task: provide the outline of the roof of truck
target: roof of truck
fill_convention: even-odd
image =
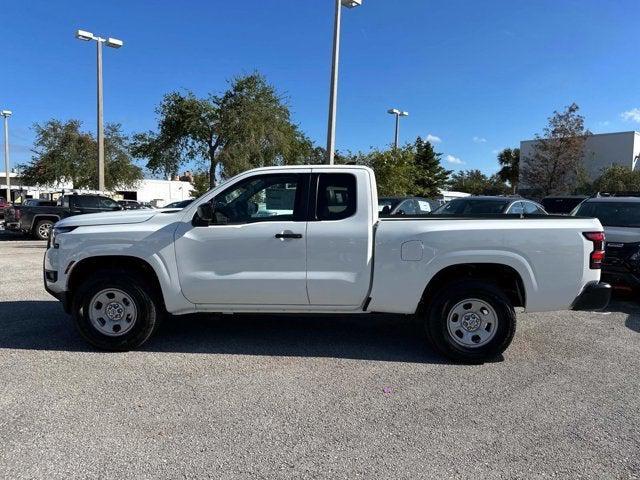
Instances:
[[[594,197],[586,199],[585,202],[594,203],[594,202],[601,203],[640,203],[640,197],[626,196],[608,196],[604,197]]]

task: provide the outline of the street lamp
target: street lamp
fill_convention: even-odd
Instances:
[[[4,118],[4,151],[5,163],[6,185],[6,201],[11,202],[10,182],[9,159],[9,147],[8,124],[8,118],[12,115],[12,111],[8,110],[2,110],[0,113]]]
[[[409,113],[405,111],[401,111],[397,109],[390,109],[386,112],[393,115],[395,115],[395,129],[394,144],[394,148],[397,149],[398,148],[399,136],[399,121],[400,117],[407,116],[409,115]]]
[[[115,48],[121,48],[123,45],[123,41],[115,38],[110,37],[106,39],[95,35],[90,32],[81,30],[77,30],[76,35],[77,39],[85,41],[96,41],[97,47],[97,132],[98,154],[98,190],[105,191],[105,176],[104,153],[104,138],[103,115],[103,90],[102,67],[102,44],[105,43],[108,47]]]
[[[329,109],[327,139],[327,156],[329,165],[334,163],[335,149],[335,130],[337,99],[338,76],[340,38],[341,6],[352,8],[360,6],[363,0],[335,0],[335,12],[332,61],[332,67],[330,89]]]

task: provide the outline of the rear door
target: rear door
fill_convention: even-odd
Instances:
[[[373,245],[372,218],[373,200],[369,186],[371,182],[368,171],[356,169],[345,172],[329,168],[314,168],[311,180],[312,210],[307,227],[307,289],[311,305],[328,306],[350,306],[357,307],[363,303],[368,293],[371,275]]]

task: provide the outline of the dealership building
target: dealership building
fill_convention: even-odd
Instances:
[[[586,138],[583,155],[583,165],[587,174],[592,181],[599,177],[604,170],[614,165],[620,165],[633,170],[640,167],[637,163],[640,155],[640,132],[632,131],[597,134],[590,135]],[[521,159],[530,158],[534,155],[536,140],[526,140],[520,142]]]

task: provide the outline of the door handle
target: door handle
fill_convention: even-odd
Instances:
[[[275,234],[275,238],[280,239],[300,239],[302,238],[302,234],[293,233],[289,232],[283,232]]]

